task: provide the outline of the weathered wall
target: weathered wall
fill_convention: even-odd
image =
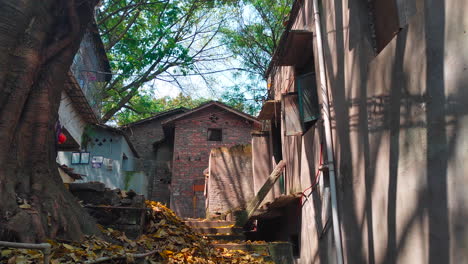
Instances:
[[[105,58],[101,57],[97,41],[101,41],[96,39],[92,32],[88,29],[84,36],[80,46],[80,48],[74,58],[71,70],[77,81],[84,93],[88,102],[96,115],[100,118],[101,114],[102,101],[103,95],[101,89],[104,82],[109,75],[103,74],[100,73],[109,71],[103,60],[108,60]]]
[[[255,196],[265,183],[269,177],[273,169],[276,164],[273,155],[273,151],[271,147],[271,138],[270,133],[266,132],[260,133],[257,132],[252,134],[252,157],[253,179],[253,186],[254,194]],[[272,188],[267,195],[261,205],[273,201],[275,197],[280,196],[280,182],[278,181]]]
[[[148,176],[148,182],[147,191],[149,195],[148,199],[161,202],[165,204],[169,204],[169,186],[171,178],[171,169],[173,145],[172,138],[165,139],[165,137],[161,122],[175,114],[179,114],[183,111],[179,111],[169,115],[165,115],[160,118],[156,118],[143,122],[128,126],[125,130],[135,148],[141,157],[137,165],[137,169],[145,172]],[[154,143],[164,139],[164,142],[154,147]]]
[[[465,225],[468,213],[468,196],[465,190],[468,183],[468,140],[464,135],[468,135],[468,91],[466,87],[468,83],[468,20],[464,14],[468,7],[468,2],[460,0],[449,1],[395,1],[400,5],[398,12],[407,14],[400,22],[403,28],[380,53],[375,53],[374,27],[368,1],[348,0],[322,0],[320,6],[328,86],[331,87],[332,121],[338,181],[338,198],[345,263],[468,263],[468,230]],[[329,210],[329,192],[327,178],[322,176],[319,190],[313,193],[302,205],[301,253],[297,263],[334,263],[335,259]],[[289,175],[300,175],[301,189],[311,185],[311,176],[318,165],[319,137],[316,130],[314,137],[308,139],[310,131],[303,137],[294,139],[283,137],[283,156],[299,172],[289,168]],[[283,66],[271,80],[275,98],[280,99],[280,93],[291,87],[291,68]],[[314,157],[314,166],[304,166],[306,156]]]
[[[209,164],[209,173],[207,193],[207,216],[215,216],[217,213],[222,214],[240,207],[245,207],[247,202],[251,200],[254,196],[253,174],[252,163],[252,149],[251,145],[239,145],[228,148],[226,147],[216,148],[211,150]]]
[[[214,106],[200,110],[175,122],[174,155],[171,186],[171,207],[180,217],[194,217],[196,218],[205,216],[205,199],[203,193],[203,187],[205,183],[203,172],[208,166],[209,154],[212,148],[224,146],[231,146],[239,144],[249,144],[251,141],[251,134],[252,124],[245,119],[224,109]],[[222,141],[207,141],[207,128],[222,128]]]
[[[324,0],[321,7],[323,22],[325,59],[327,64],[327,75],[333,104],[335,149],[338,172],[338,190],[345,259],[345,263],[468,263],[468,230],[466,223],[468,212],[468,196],[465,189],[468,182],[468,115],[467,65],[468,61],[468,19],[464,14],[468,8],[468,2],[460,0],[448,1],[405,1],[407,5],[414,4],[416,12],[407,19],[408,23],[378,55],[374,54],[368,6],[366,1],[346,1]]]
[[[134,164],[136,158],[122,135],[116,134],[100,128],[96,128],[90,133],[91,141],[86,148],[90,155],[90,164],[71,164],[72,152],[59,152],[58,157],[58,162],[74,169],[75,172],[87,176],[82,180],[77,181],[89,182],[96,181],[104,183],[109,188],[132,189],[146,195],[146,188],[142,187],[147,185],[146,176],[142,173],[135,171]],[[102,156],[108,159],[112,159],[112,169],[108,169],[104,164],[99,168],[93,168],[91,162],[92,156]],[[123,153],[129,158],[127,160],[123,160]]]
[[[73,138],[73,140],[79,145],[81,145],[81,138],[84,130],[87,124],[85,120],[82,118],[81,114],[77,111],[72,102],[67,94],[63,91],[61,96],[61,100],[58,113],[59,113],[59,120],[62,126],[64,126]]]
[[[148,183],[147,190],[149,199],[169,205],[170,195],[169,187],[171,180],[171,173],[173,154],[173,135],[169,133],[165,135],[161,122],[175,115],[183,113],[187,109],[181,108],[168,111],[142,121],[136,122],[124,127],[124,130],[140,156],[135,168],[144,172],[148,177]]]

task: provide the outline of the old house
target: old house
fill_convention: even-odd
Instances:
[[[57,130],[66,136],[66,141],[58,145],[58,153],[57,160],[63,180],[67,182],[75,180],[81,182],[100,181],[110,188],[133,189],[146,195],[146,175],[136,171],[133,164],[138,155],[128,139],[120,130],[100,124],[103,85],[110,80],[110,65],[95,23],[91,23],[86,31],[72,65],[63,91],[59,111],[59,121],[57,125]]]
[[[59,124],[62,128],[62,132],[66,135],[67,139],[63,144],[58,145],[58,151],[75,151],[79,149],[81,145],[82,135],[87,125],[99,123],[101,114],[101,88],[105,82],[110,81],[112,75],[104,74],[110,72],[110,66],[96,24],[92,22],[89,26],[84,36],[77,54],[76,54],[63,90],[59,110]]]
[[[80,151],[66,152],[59,153],[60,162],[73,169],[73,172],[86,176],[76,182],[103,182],[107,188],[115,189],[118,188],[124,190],[133,190],[140,194],[147,195],[147,186],[148,182],[147,177],[143,172],[137,170],[135,164],[139,157],[138,153],[127,136],[122,130],[112,127],[104,125],[94,125],[87,127],[83,135],[82,147]]]
[[[296,263],[468,263],[467,236],[468,196],[466,192],[468,165],[468,138],[467,100],[468,22],[464,13],[468,8],[467,1],[422,1],[297,0],[294,4],[286,28],[267,74],[270,100],[264,105],[259,118],[270,124],[253,146],[254,160],[258,149],[268,150],[263,162],[253,164],[254,170],[272,168],[278,160],[285,160],[284,180],[279,182],[282,194],[275,194],[268,214],[257,214],[259,234],[265,239],[286,239],[294,243]],[[272,205],[286,195],[297,198],[276,207]]]
[[[148,178],[148,183],[147,187],[148,199],[161,202],[168,205],[170,199],[169,186],[171,182],[171,178],[173,143],[173,134],[168,131],[165,132],[161,123],[165,120],[179,114],[186,112],[186,108],[178,108],[158,113],[151,117],[128,124],[122,127],[128,137],[140,155],[140,159],[135,165],[139,170],[144,172]]]
[[[205,217],[205,181],[204,170],[209,166],[208,162],[211,149],[219,147],[230,147],[236,145],[243,145],[251,143],[251,133],[254,127],[260,124],[254,117],[234,109],[220,102],[211,101],[191,110],[168,119],[162,123],[167,133],[173,134],[173,146],[172,171],[170,189],[170,206],[179,216],[184,217],[198,218]],[[237,173],[238,177],[243,176]]]

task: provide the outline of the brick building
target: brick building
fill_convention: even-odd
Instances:
[[[173,134],[168,131],[170,133],[165,133],[161,124],[165,120],[187,111],[185,108],[179,108],[159,113],[156,115],[139,121],[128,124],[122,128],[128,136],[141,157],[136,165],[139,170],[144,171],[148,178],[148,185],[147,187],[148,199],[164,203],[169,205],[169,187],[171,175],[173,143]]]
[[[171,208],[181,217],[187,217],[200,218],[205,216],[205,199],[204,194],[205,180],[203,172],[208,166],[209,156],[211,149],[225,146],[232,146],[242,144],[250,144],[252,139],[251,134],[253,127],[260,124],[254,117],[231,108],[219,102],[211,101],[200,106],[192,110],[168,119],[162,123],[166,133],[174,135],[173,158],[171,183],[170,187],[171,191],[170,204]]]

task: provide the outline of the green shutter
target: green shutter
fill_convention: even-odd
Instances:
[[[316,77],[314,73],[309,73],[309,74],[298,76],[296,80],[299,99],[299,111],[301,119],[303,123],[314,121],[320,118],[320,111],[318,103],[316,81]]]

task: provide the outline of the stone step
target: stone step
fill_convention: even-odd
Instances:
[[[189,221],[184,221],[186,225],[190,226],[191,227],[204,227],[208,228],[227,227],[231,227],[235,225],[235,223],[234,221],[214,220],[210,221],[196,220],[187,220]]]
[[[243,229],[239,227],[192,227],[193,230],[202,234],[243,234]]]
[[[260,254],[265,253],[269,254],[269,248],[268,250],[269,244],[267,243],[263,244],[243,243],[228,243],[224,242],[222,243],[212,243],[213,247],[218,248],[225,248],[231,250],[239,250],[251,252],[255,252]]]
[[[213,243],[212,245],[216,248],[226,248],[230,250],[240,250],[263,256],[265,260],[270,261],[270,260],[277,264],[294,264],[294,258],[292,252],[292,244],[287,242],[269,242],[267,243]]]
[[[214,240],[227,241],[245,241],[246,237],[242,234],[233,234],[227,235],[207,234],[205,236]]]

